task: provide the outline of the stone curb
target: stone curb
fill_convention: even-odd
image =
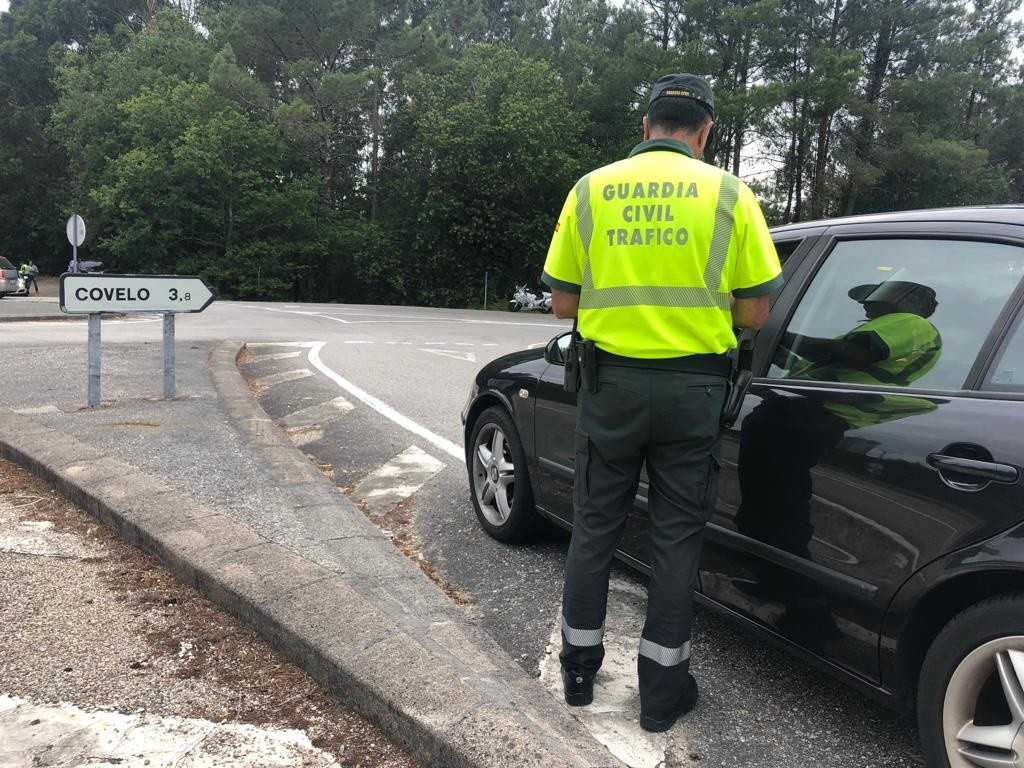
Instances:
[[[29,314],[15,315],[6,315],[0,316],[0,323],[11,323],[20,322],[24,323],[41,322],[50,322],[61,321],[65,322],[78,321],[87,321],[89,315],[85,314],[70,314],[60,313],[51,315],[33,315]],[[122,313],[101,313],[102,320],[106,320],[121,319],[127,316]]]
[[[471,623],[416,566],[404,557],[290,442],[255,401],[235,364],[240,344],[227,342],[211,351],[210,369],[218,394],[238,431],[253,443],[290,494],[289,504],[299,513],[316,517],[330,507],[336,527],[328,541],[341,570],[318,565],[166,484],[79,441],[0,408],[0,455],[28,468],[135,545],[159,558],[173,573],[255,628],[266,640],[340,698],[369,719],[426,766],[568,768],[622,765],[588,734],[565,706],[524,673],[488,635]]]
[[[61,313],[56,315],[6,315],[0,316],[0,323],[12,323],[16,322],[63,321],[82,319],[86,319],[88,316],[74,316]]]

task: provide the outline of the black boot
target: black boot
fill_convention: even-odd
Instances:
[[[641,705],[641,711],[640,724],[643,730],[653,732],[662,732],[671,728],[679,717],[691,711],[695,706],[698,696],[698,687],[692,674],[687,674],[687,680],[688,684],[675,706],[665,712],[646,712]]]
[[[565,702],[571,706],[583,706],[591,704],[593,700],[593,676],[586,676],[580,673],[563,669],[561,671],[564,690]]]

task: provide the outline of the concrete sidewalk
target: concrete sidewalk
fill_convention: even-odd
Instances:
[[[57,296],[32,295],[28,296],[4,296],[0,301],[0,323],[34,321],[51,321],[64,320],[84,322],[88,316],[80,315],[69,315],[61,312]]]
[[[286,438],[255,401],[234,363],[241,344],[178,345],[178,397],[172,401],[159,400],[161,349],[159,343],[104,347],[104,405],[83,409],[86,361],[83,347],[5,348],[0,390],[0,454],[26,466],[137,545],[160,558],[170,570],[255,627],[273,645],[428,766],[616,766],[621,764],[589,736],[567,708],[525,673],[376,528]]]

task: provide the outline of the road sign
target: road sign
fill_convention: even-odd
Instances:
[[[108,312],[127,313],[193,313],[203,311],[217,296],[217,291],[198,276],[154,275],[131,275],[68,273],[60,277],[60,308],[64,313],[75,314]]]
[[[86,233],[85,223],[80,215],[76,214],[68,219],[66,223],[66,230],[67,238],[74,247],[80,246],[84,241]]]

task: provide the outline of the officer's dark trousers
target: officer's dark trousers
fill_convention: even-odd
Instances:
[[[601,365],[599,392],[579,392],[575,445],[574,524],[566,567],[563,600],[561,666],[588,676],[597,672],[604,658],[603,635],[611,561],[633,504],[645,459],[650,485],[648,497],[651,575],[646,619],[640,643],[638,666],[641,703],[645,713],[657,715],[671,711],[683,691],[689,666],[692,605],[703,532],[717,496],[719,423],[726,387],[725,378],[691,373]]]

